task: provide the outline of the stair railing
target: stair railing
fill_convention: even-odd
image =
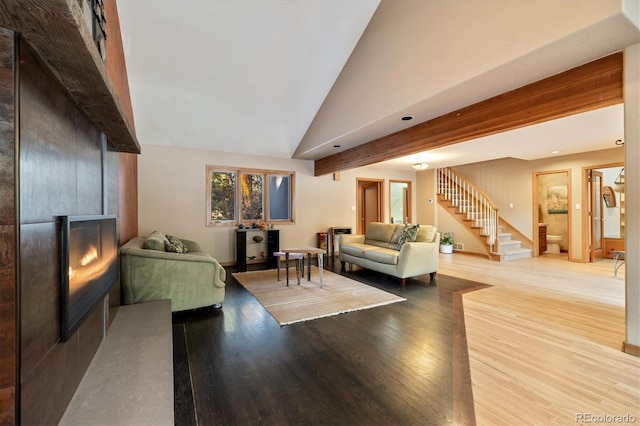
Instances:
[[[498,210],[488,196],[476,186],[454,171],[449,168],[439,168],[437,171],[437,192],[457,207],[459,212],[465,214],[468,219],[473,221],[476,227],[481,227],[487,238],[487,243],[493,252],[493,247],[498,240]]]

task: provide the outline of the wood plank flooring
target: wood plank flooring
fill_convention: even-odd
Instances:
[[[605,260],[591,264],[578,264],[556,259],[533,258],[504,263],[489,270],[486,260],[465,256],[442,258],[440,272],[465,277],[472,276],[492,284],[489,288],[463,295],[464,313],[476,420],[478,425],[532,425],[612,423],[608,421],[593,422],[593,416],[628,419],[636,425],[640,420],[640,358],[621,352],[625,326],[624,297],[624,274],[613,278],[613,261]]]
[[[308,424],[403,424],[469,424],[488,425],[589,423],[584,418],[578,422],[577,414],[638,414],[640,359],[619,351],[624,335],[624,266],[614,279],[612,262],[579,265],[562,259],[538,258],[499,263],[460,254],[441,255],[441,268],[433,285],[427,276],[409,280],[404,288],[395,280],[370,271],[356,270],[346,275],[406,298],[407,302],[296,324],[280,328],[258,302],[228,274],[226,303],[221,311],[204,310],[174,315],[174,361],[177,424],[224,425],[253,423],[269,425]],[[463,293],[478,286],[479,282],[489,284],[490,288]],[[464,307],[464,317],[455,317],[456,307]],[[460,359],[467,345],[469,352],[468,363]]]
[[[453,368],[453,326],[452,315],[453,293],[478,284],[467,280],[442,276],[430,284],[428,276],[410,280],[402,288],[398,280],[365,270],[355,270],[345,275],[406,298],[407,301],[356,312],[280,327],[251,295],[228,274],[226,299],[222,311],[205,310],[174,315],[174,338],[177,342],[174,361],[176,378],[176,424],[225,425],[263,424],[267,425],[330,424],[359,425],[440,425],[454,423]],[[196,415],[190,413],[190,389],[185,385],[190,379]],[[458,410],[465,413],[464,400]]]

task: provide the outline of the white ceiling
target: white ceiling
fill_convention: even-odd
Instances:
[[[373,102],[375,85],[363,86],[364,93],[350,92],[363,75],[384,74],[383,65],[365,62],[374,39],[389,39],[391,34],[416,33],[409,25],[394,26],[412,12],[425,13],[434,20],[432,7],[444,8],[464,2],[424,1],[332,0],[117,0],[137,135],[144,155],[144,144],[166,145],[280,157],[314,160],[336,152],[335,143],[346,149],[463,106],[540,78],[612,52],[640,38],[639,30],[618,15],[564,38],[549,49],[538,48],[508,63],[497,57],[488,69],[497,68],[502,74],[488,72],[479,68],[476,74],[462,73],[457,84],[444,87],[434,96],[423,95],[407,85],[401,75],[413,65],[398,58],[391,60],[396,79],[385,78],[391,113],[374,108],[384,102]],[[529,159],[548,157],[555,148],[561,150],[560,155],[611,148],[615,140],[623,138],[622,106],[616,106],[443,148],[381,164],[379,166],[405,169],[418,158],[435,166],[449,166],[506,157]],[[398,117],[405,112],[417,116],[412,122],[399,122]],[[517,51],[506,44],[499,52]],[[416,57],[416,52],[408,49],[406,58]],[[480,8],[487,2],[466,2]],[[443,75],[457,74],[453,70],[443,69]],[[478,21],[472,12],[469,19]],[[517,7],[524,3],[510,2]]]
[[[339,0],[308,1],[170,0],[117,0],[137,137],[141,144],[170,145],[290,158],[295,150],[375,11],[380,0],[343,1]]]

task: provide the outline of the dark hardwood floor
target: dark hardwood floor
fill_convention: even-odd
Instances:
[[[407,280],[405,287],[400,286],[398,280],[367,270],[341,271],[346,276],[406,298],[403,302],[281,327],[264,309],[231,275],[232,267],[227,269],[226,298],[222,310],[205,309],[173,314],[175,403],[175,424],[180,425],[237,425],[254,424],[277,425],[326,425],[330,424],[361,425],[438,425],[459,423],[474,424],[463,322],[462,330],[454,328],[454,312],[461,311],[460,292],[481,286],[477,283],[440,275],[431,283],[428,276]],[[331,269],[340,273],[339,261]]]

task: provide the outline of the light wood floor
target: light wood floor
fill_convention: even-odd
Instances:
[[[612,423],[613,416],[631,416],[632,424],[640,424],[640,358],[621,352],[625,332],[624,301],[624,265],[619,271],[618,277],[613,277],[613,261],[605,260],[591,264],[576,263],[552,257],[531,258],[499,263],[472,256],[454,254],[441,256],[439,273],[487,283],[494,287],[463,294],[463,302],[476,420],[478,425],[505,425],[594,424],[594,419]]]

